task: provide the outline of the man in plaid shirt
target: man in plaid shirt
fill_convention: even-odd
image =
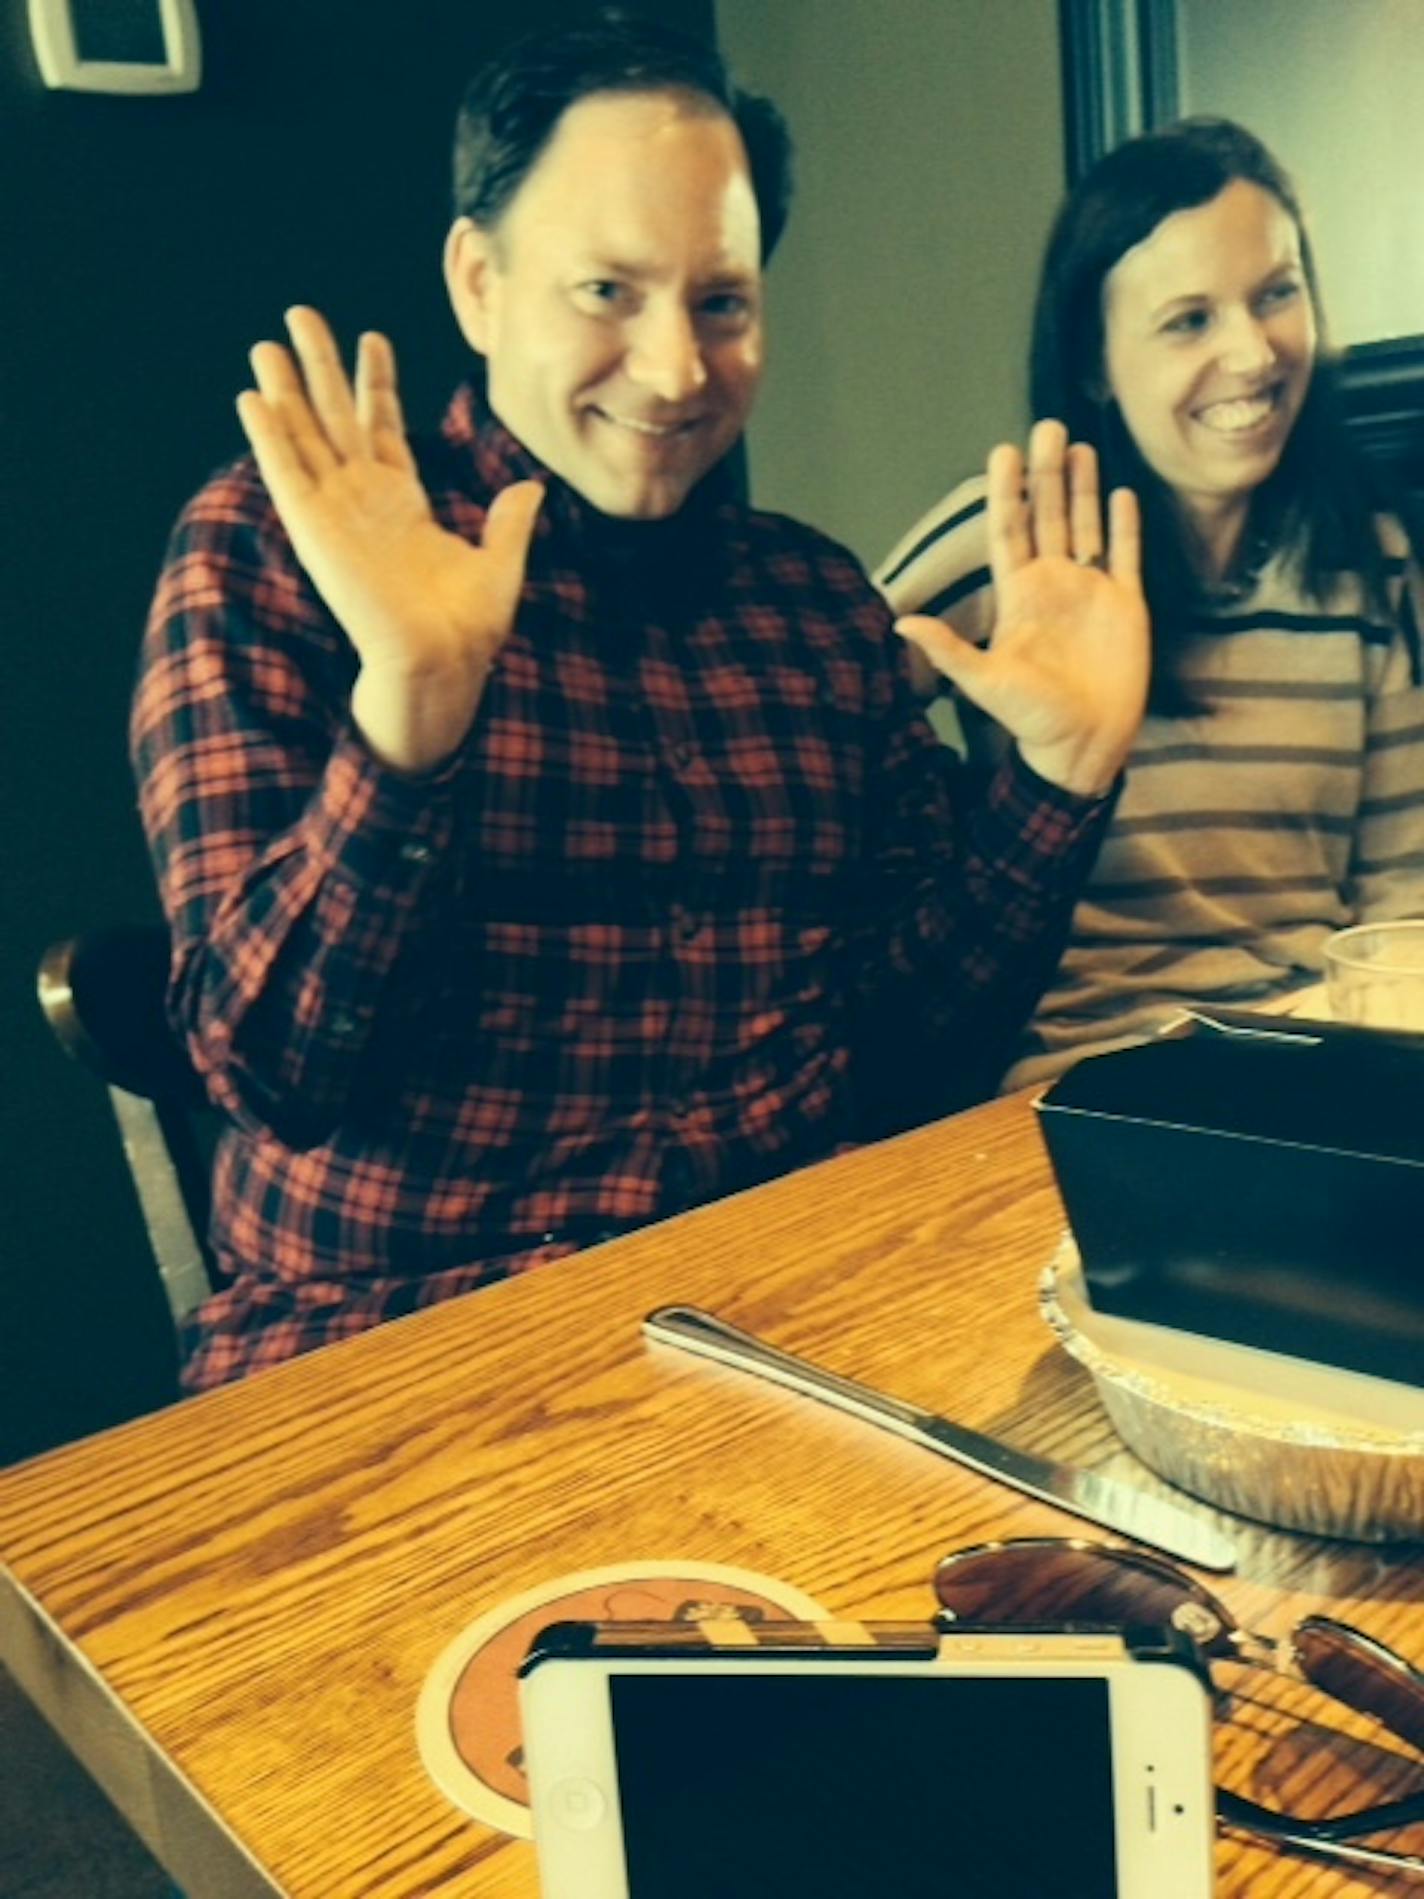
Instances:
[[[984,1089],[1053,966],[1144,699],[1147,648],[1131,497],[1113,497],[1107,550],[1093,462],[1050,423],[990,462],[999,627],[991,650],[962,647],[933,619],[903,629],[1018,741],[988,787],[962,780],[913,707],[884,608],[849,553],[803,527],[740,504],[725,465],[753,403],[762,357],[761,269],[785,215],[789,147],[773,109],[732,90],[714,53],[659,28],[608,21],[523,43],[476,78],[462,110],[446,275],[456,319],[483,365],[430,443],[407,443],[389,343],[364,335],[350,381],[316,311],[289,311],[290,348],[259,344],[239,412],[253,455],[212,479],[179,520],[151,615],[132,727],[141,803],[173,936],[172,1011],[212,1095],[232,1119],[215,1164],[213,1242],[227,1280],[191,1323],[184,1383],[207,1387],[826,1155]]]

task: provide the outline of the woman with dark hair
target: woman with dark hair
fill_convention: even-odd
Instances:
[[[1111,831],[1075,917],[1065,955],[1007,1079],[1012,1086],[1056,1073],[1079,1055],[1141,1039],[1185,1003],[1269,1004],[1319,979],[1324,939],[1361,919],[1424,914],[1424,701],[1418,656],[1424,585],[1400,517],[1373,495],[1337,408],[1311,249],[1291,183],[1258,139],[1230,121],[1196,118],[1130,141],[1101,159],[1066,201],[1048,243],[1035,312],[1030,397],[1040,430],[1054,417],[1099,455],[1103,491],[1128,486],[1141,501],[1144,584],[1154,632],[1150,704]],[[954,632],[981,645],[994,631],[994,587],[986,543],[983,480],[957,487],[893,549],[876,578],[897,613],[937,617],[907,623],[922,686],[940,685],[923,656]],[[966,704],[961,723],[970,754],[993,752],[995,732]]]

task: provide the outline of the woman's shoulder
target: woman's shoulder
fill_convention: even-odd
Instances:
[[[875,571],[873,578],[896,614],[916,612],[952,617],[957,606],[989,588],[985,477],[981,473],[955,486],[905,534]]]

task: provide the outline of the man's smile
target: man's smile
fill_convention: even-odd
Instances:
[[[696,416],[668,421],[655,421],[632,415],[626,415],[595,405],[590,411],[600,419],[614,426],[654,439],[669,439],[690,432],[702,419]]]

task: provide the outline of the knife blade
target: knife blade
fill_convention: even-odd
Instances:
[[[670,1305],[656,1309],[642,1322],[645,1337],[762,1377],[848,1413],[1053,1506],[1206,1569],[1225,1573],[1236,1567],[1234,1544],[1184,1509],[1096,1473],[1031,1454],[781,1350],[697,1307]]]

